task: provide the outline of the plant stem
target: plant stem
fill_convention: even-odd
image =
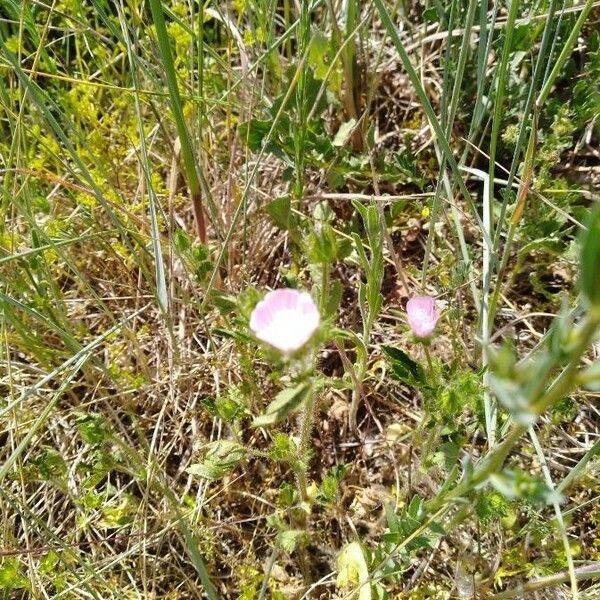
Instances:
[[[567,394],[577,385],[577,372],[579,361],[591,342],[600,322],[600,314],[596,311],[592,311],[586,317],[579,333],[577,343],[571,352],[571,357],[568,364],[545,391],[538,392],[529,399],[532,415],[539,417],[542,413]],[[446,494],[442,494],[425,505],[428,513],[434,512],[451,500],[462,497],[478,485],[482,483],[493,473],[499,471],[515,444],[528,429],[530,425],[515,423],[505,439],[492,450],[477,464],[469,478],[464,478]]]
[[[326,317],[325,312],[325,308],[327,304],[327,300],[329,283],[330,266],[328,262],[323,262],[322,265],[321,290],[320,299],[320,312],[322,317]]]
[[[534,579],[519,586],[494,595],[493,599],[505,599],[517,597],[523,597],[524,594],[547,588],[556,586],[569,581],[569,572],[561,572],[551,575]],[[575,569],[575,576],[578,581],[583,581],[589,579],[597,579],[600,575],[600,563],[593,563]]]
[[[432,379],[435,375],[435,372],[431,355],[429,348],[427,344],[428,343],[422,343],[427,362],[430,375]]]
[[[280,551],[279,547],[275,546],[272,551],[268,559],[263,579],[257,600],[263,600],[266,594],[268,586],[271,573],[276,561]]]
[[[304,408],[300,420],[300,438],[298,450],[298,457],[299,465],[297,471],[298,489],[301,500],[305,503],[308,499],[308,489],[306,473],[308,467],[307,462],[307,454],[311,431],[313,427],[315,407],[315,400],[314,389],[311,390],[305,402]]]
[[[310,501],[308,491],[307,475],[308,465],[308,450],[314,419],[315,407],[316,403],[314,386],[312,386],[305,401],[299,422],[300,428],[300,439],[298,447],[298,451],[296,471],[299,497],[300,497],[300,503],[299,510],[295,519],[294,526],[304,529],[308,529],[308,519],[310,512]],[[309,555],[306,547],[303,543],[299,550],[299,560],[303,577],[304,586],[308,587],[311,581]]]

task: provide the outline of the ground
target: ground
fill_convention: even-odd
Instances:
[[[598,484],[600,264],[598,201],[600,164],[600,11],[591,1],[560,5],[553,0],[480,3],[445,0],[424,3],[238,0],[200,5],[194,0],[55,0],[47,3],[0,0],[0,305],[2,310],[0,356],[0,588],[4,598],[407,598],[595,598],[600,567]],[[321,313],[321,328],[291,358],[260,342],[248,325],[252,311],[268,289],[306,289]],[[419,295],[432,296],[441,315],[432,337],[417,339],[407,322],[407,299]]]

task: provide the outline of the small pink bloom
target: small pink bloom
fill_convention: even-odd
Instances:
[[[407,317],[410,327],[415,335],[420,338],[425,338],[431,335],[438,321],[440,314],[436,307],[434,298],[427,296],[417,296],[410,299],[406,306]]]
[[[263,300],[258,303],[251,314],[250,327],[257,338],[269,344],[285,354],[291,354],[303,346],[311,337],[319,327],[320,319],[318,310],[310,295],[306,292],[300,292],[294,289],[284,289],[275,290],[267,293]]]

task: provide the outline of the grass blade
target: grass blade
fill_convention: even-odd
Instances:
[[[378,10],[387,32],[400,56],[400,58],[430,123],[434,131],[442,152],[450,166],[456,182],[466,203],[471,209],[474,218],[485,237],[485,229],[477,210],[460,173],[457,162],[449,145],[448,140],[441,126],[413,65],[395,26],[382,0],[374,0],[375,5]]]
[[[198,235],[202,244],[206,243],[206,227],[202,202],[202,192],[200,178],[196,166],[197,162],[194,154],[192,142],[184,117],[176,73],[171,52],[169,37],[166,26],[162,3],[158,0],[150,0],[150,6],[158,42],[168,88],[172,111],[181,145],[181,152],[183,159],[186,176],[192,199],[192,204]]]

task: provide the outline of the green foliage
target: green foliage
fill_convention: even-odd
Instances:
[[[499,473],[491,473],[489,480],[496,491],[509,500],[522,499],[532,504],[537,504],[548,505],[553,503],[562,501],[561,496],[555,491],[550,489],[544,481],[538,478],[533,477],[522,471],[517,469],[510,470],[506,469]]]
[[[82,480],[82,488],[85,490],[92,490],[101,484],[111,472],[121,468],[122,462],[122,456],[119,454],[113,454],[99,448],[97,448],[86,461],[78,465],[78,472],[86,477]],[[91,497],[84,495],[84,502]]]
[[[351,119],[351,120],[342,124],[338,130],[332,142],[333,145],[337,147],[341,147],[345,146],[348,141],[353,130],[356,124],[356,119]]]
[[[302,382],[292,388],[288,388],[279,392],[275,398],[269,405],[264,414],[254,419],[252,423],[254,427],[261,427],[273,425],[283,420],[290,414],[298,410],[311,392],[312,385],[308,382]]]
[[[426,380],[424,371],[421,365],[415,361],[405,352],[398,348],[384,345],[382,348],[389,359],[391,364],[393,378],[403,383],[419,387],[425,384]]]
[[[286,529],[278,533],[276,541],[277,545],[281,547],[286,553],[290,554],[294,552],[298,546],[307,540],[307,535],[306,531],[299,529]]]
[[[401,554],[406,557],[411,553],[421,548],[432,546],[435,540],[441,535],[445,535],[443,528],[435,522],[430,523],[423,531],[415,535],[421,528],[425,514],[424,511],[423,500],[415,495],[412,498],[408,506],[403,509],[399,515],[395,513],[390,505],[386,506],[386,516],[389,531],[383,535],[384,541],[394,544],[403,544]],[[411,541],[406,544],[406,539],[410,537]]]
[[[531,408],[527,394],[519,382],[506,378],[500,378],[493,375],[490,380],[491,386],[496,396],[500,402],[510,413],[514,420],[525,425],[531,425],[535,420],[535,415],[531,412]]]
[[[67,473],[67,465],[62,455],[52,448],[44,448],[41,453],[30,459],[29,464],[24,467],[24,474],[27,479],[38,479],[46,481],[53,481],[62,483],[64,485],[63,481]]]
[[[440,444],[431,459],[431,462],[440,465],[447,473],[451,473],[455,469],[458,463],[462,440],[458,439],[451,439]]]
[[[341,187],[349,179],[367,183],[371,176],[371,166],[367,156],[353,153],[346,145],[352,126],[352,121],[347,121],[339,127],[335,136],[328,131],[323,112],[327,105],[327,95],[321,93],[321,86],[312,69],[305,69],[304,105],[312,117],[310,121],[303,123],[302,150],[302,164],[315,168],[326,169],[327,179],[330,185],[335,188]],[[262,119],[254,118],[239,125],[239,136],[252,152],[264,151],[272,154],[282,161],[287,168],[285,172],[287,179],[291,180],[298,167],[296,153],[297,122],[294,111],[286,110],[276,121],[277,114],[285,99],[286,92],[276,98],[268,110],[268,116]],[[391,157],[377,156],[378,178],[389,183],[408,182],[416,183],[419,187],[423,186],[423,176],[414,159],[409,153],[395,153]],[[295,70],[289,69],[287,83],[283,87],[287,90],[294,80]]]
[[[352,542],[345,546],[338,556],[337,561],[337,577],[336,582],[338,587],[343,588],[351,588],[358,589],[358,593],[355,595],[358,600],[372,600],[371,586],[369,582],[368,556],[363,547],[357,542]]]
[[[131,494],[122,494],[102,503],[101,507],[101,517],[98,523],[100,527],[108,529],[115,529],[130,525],[134,522],[135,516],[139,509],[139,499]]]
[[[278,502],[278,506],[281,508],[286,509],[290,508],[296,504],[298,500],[297,492],[291,484],[284,482],[281,486],[279,491]]]
[[[390,363],[391,369],[391,377],[395,380],[418,389],[422,393],[425,406],[427,407],[431,423],[442,423],[448,427],[450,431],[460,431],[461,417],[465,417],[468,409],[479,409],[478,405],[483,395],[483,388],[481,380],[481,374],[464,367],[459,363],[442,364],[438,363],[432,364],[433,370],[427,369],[399,348],[385,345],[382,348]]]
[[[331,36],[329,36],[316,27],[312,29],[308,55],[308,63],[312,69],[316,80],[321,81],[326,81],[328,90],[338,98],[342,92],[343,75],[340,61],[333,63],[336,52],[336,48]]]
[[[600,271],[600,206],[596,206],[593,210],[587,222],[587,230],[582,241],[581,260],[581,287],[584,298],[596,312],[600,311],[600,278],[598,275]]]
[[[7,591],[18,589],[29,589],[29,582],[27,578],[23,576],[19,561],[15,558],[10,557],[1,559],[0,564],[0,589]]]
[[[434,402],[436,407],[440,410],[445,422],[450,422],[459,415],[469,408],[474,409],[481,398],[483,394],[483,387],[481,379],[481,374],[468,369],[455,368],[444,372],[447,378],[447,383],[443,384],[438,390]]]
[[[600,32],[596,31],[592,31],[587,40],[588,51],[582,75],[575,84],[572,91],[573,96],[572,105],[580,127],[594,121],[596,133],[600,135],[600,124],[597,117],[600,113]]]
[[[331,468],[324,477],[321,484],[319,493],[317,497],[318,501],[324,504],[329,504],[333,503],[338,499],[339,493],[339,487],[341,482],[348,473],[348,465],[337,465]]]
[[[553,407],[551,412],[552,422],[556,424],[572,422],[578,416],[578,404],[571,398],[565,398],[558,401]]]
[[[228,423],[232,423],[239,419],[247,414],[247,410],[245,406],[245,401],[244,394],[240,386],[229,386],[224,394],[215,399],[208,398],[204,400],[204,406],[213,414]]]
[[[269,202],[265,207],[267,213],[275,225],[281,229],[287,231],[291,229],[293,216],[291,209],[291,200],[289,196],[282,196]]]
[[[353,201],[353,206],[362,218],[370,252],[368,257],[358,233],[353,233],[354,247],[358,257],[358,262],[366,279],[366,283],[362,281],[358,284],[359,306],[363,322],[363,341],[367,344],[372,326],[380,311],[383,303],[383,297],[381,290],[384,275],[383,242],[381,232],[380,214],[375,206],[366,206],[357,201]]]
[[[96,445],[100,444],[110,437],[110,435],[105,418],[99,414],[93,414],[81,414],[77,417],[76,424],[79,432],[84,442],[92,445]]]
[[[306,255],[309,261],[316,264],[333,262],[337,257],[337,241],[336,236],[331,225],[325,222],[320,224],[317,230],[313,231],[309,234],[306,246],[307,251]]]
[[[210,256],[209,250],[204,244],[193,244],[189,235],[182,229],[176,229],[174,237],[174,244],[182,256],[186,261],[187,267],[196,277],[198,283],[205,283],[208,276],[212,271],[214,266]]]
[[[246,449],[240,444],[232,440],[219,440],[208,443],[203,452],[203,462],[191,465],[187,470],[190,474],[211,480],[215,480],[223,478],[226,474],[232,470],[243,460],[246,455]]]
[[[270,454],[273,459],[286,462],[294,462],[297,458],[297,444],[287,434],[280,432],[275,432],[272,436],[272,445],[270,449]]]
[[[478,518],[485,524],[501,520],[509,514],[509,503],[503,494],[495,490],[485,490],[478,493],[475,502],[475,510]]]
[[[241,592],[237,599],[238,600],[254,600],[257,596],[263,577],[260,571],[251,566],[241,567],[239,571],[239,575]]]
[[[596,392],[596,391],[600,391],[600,363],[596,362],[591,366],[583,371],[580,375],[580,380],[586,389]]]

